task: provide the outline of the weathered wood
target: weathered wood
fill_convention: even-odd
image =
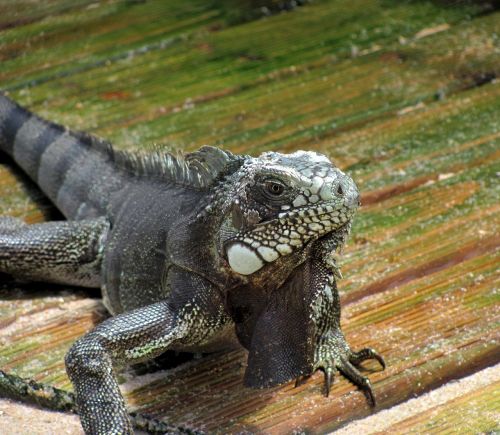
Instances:
[[[362,192],[362,209],[341,262],[345,278],[341,283],[344,331],[353,347],[374,346],[387,358],[388,370],[370,374],[381,410],[499,361],[499,209],[498,198],[500,126],[500,46],[496,32],[500,15],[477,4],[451,8],[435,2],[409,2],[319,1],[292,12],[229,27],[223,11],[205,1],[75,3],[55,0],[40,9],[0,7],[0,84],[17,100],[53,120],[107,137],[123,148],[152,148],[155,142],[191,150],[204,143],[218,144],[237,152],[258,153],[264,150],[316,149],[327,153],[354,177]],[[222,432],[256,431],[285,434],[298,429],[322,434],[371,412],[362,394],[339,376],[328,400],[322,396],[322,375],[316,374],[307,384],[255,391],[242,388],[242,377],[246,357],[243,351],[205,357],[164,373],[143,376],[121,375],[130,406],[177,423]],[[106,316],[101,303],[84,292],[36,284],[21,287],[5,282],[0,291],[0,367],[69,389],[62,358],[73,341]],[[52,217],[52,208],[8,161],[0,165],[0,213],[23,217],[31,223]],[[393,429],[422,431],[444,424],[460,425],[466,418],[498,408],[498,403],[482,404],[490,389],[449,405],[431,417],[426,413]],[[495,429],[494,420],[484,419],[485,424],[473,426],[485,431]],[[451,413],[452,405],[471,412]]]
[[[498,429],[500,418],[500,382],[497,381],[480,389],[476,390],[443,404],[420,413],[390,427],[389,432],[394,433],[404,434],[415,433],[484,433],[493,429]]]
[[[467,423],[463,429],[469,433],[491,430],[493,428],[498,428],[498,410],[500,406],[499,398],[500,381],[480,391],[476,391],[444,405],[409,419],[391,428],[400,433],[442,433],[446,431],[453,433],[465,420]]]
[[[491,428],[497,428],[500,420],[500,409],[498,405],[499,394],[498,383],[500,379],[500,363],[455,381],[448,383],[425,394],[393,407],[354,421],[337,430],[335,435],[346,435],[362,433],[370,433],[378,435],[387,434],[400,434],[458,433],[462,434],[475,433],[491,433]]]

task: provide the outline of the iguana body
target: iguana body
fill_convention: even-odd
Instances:
[[[168,350],[211,351],[242,344],[249,352],[245,384],[256,387],[270,386],[312,374],[315,369],[325,370],[327,393],[335,367],[363,389],[373,403],[369,381],[354,367],[368,357],[384,362],[371,348],[351,353],[340,329],[340,308],[335,279],[337,269],[330,253],[343,245],[360,198],[354,182],[321,154],[301,151],[292,154],[264,153],[260,157],[238,156],[209,146],[181,157],[157,154],[141,156],[113,151],[110,145],[90,136],[73,132],[39,118],[0,94],[0,148],[18,163],[69,220],[26,226],[8,219],[0,220],[0,271],[24,278],[101,288],[106,307],[114,316],[74,343],[66,358],[67,371],[75,389],[78,410],[86,434],[132,433],[132,427],[112,369],[116,362],[132,363],[152,358]]]

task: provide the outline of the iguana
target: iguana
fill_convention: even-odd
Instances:
[[[64,361],[76,395],[76,406],[86,434],[128,434],[134,431],[112,367],[117,363],[134,363],[156,357],[168,350],[207,352],[241,345],[249,351],[244,383],[251,387],[269,387],[297,379],[305,379],[318,369],[324,371],[327,396],[336,368],[364,391],[372,406],[375,402],[369,380],[359,373],[357,366],[366,359],[377,359],[384,369],[384,359],[370,347],[352,352],[340,328],[340,307],[336,281],[339,271],[332,253],[343,246],[359,203],[359,193],[354,181],[322,154],[305,150],[292,153],[265,152],[256,158],[206,146],[181,156],[167,153],[135,154],[115,150],[108,142],[86,134],[73,131],[38,117],[0,93],[0,149],[12,157],[62,212],[68,220],[29,225],[6,218],[0,221],[0,271],[19,278],[88,287],[101,287],[104,304],[112,316],[74,343]],[[3,373],[3,383],[10,376]]]

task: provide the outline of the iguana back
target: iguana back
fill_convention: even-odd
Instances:
[[[43,119],[27,110],[0,93],[0,150],[10,155],[61,211],[67,219],[86,219],[107,214],[111,198],[123,189],[141,185],[140,189],[159,181],[164,187],[173,186],[181,187],[189,191],[208,191],[215,181],[235,170],[242,164],[246,156],[237,156],[225,151],[211,147],[204,147],[196,152],[178,156],[165,152],[154,152],[147,154],[130,153],[115,150],[109,142],[88,134],[71,130],[55,123]]]
[[[165,281],[166,271],[174,264],[192,263],[187,267],[203,275],[213,275],[203,269],[215,269],[211,261],[199,261],[202,242],[196,234],[197,228],[191,228],[183,233],[183,228],[193,220],[197,209],[207,201],[212,185],[219,179],[237,169],[246,158],[211,147],[205,147],[196,152],[177,156],[167,153],[134,154],[115,150],[108,142],[87,134],[73,131],[39,117],[0,94],[0,148],[15,160],[69,220],[83,221],[102,216],[110,229],[98,236],[91,249],[100,249],[99,264],[94,266],[94,276],[89,279],[79,278],[75,280],[65,275],[61,281],[91,286],[97,284],[102,288],[104,301],[111,313],[115,314],[168,298],[169,289]],[[173,245],[171,252],[167,252],[167,242],[174,238],[180,242]],[[191,242],[195,250],[188,256],[181,254],[180,249],[188,251]],[[207,228],[203,227],[201,237],[207,234]],[[173,228],[173,238],[168,235]],[[50,245],[44,248],[50,253]],[[96,227],[101,231],[101,222]],[[46,276],[34,276],[39,279]]]

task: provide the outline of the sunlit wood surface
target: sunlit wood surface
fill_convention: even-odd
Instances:
[[[376,363],[366,363],[379,406],[371,411],[361,393],[339,375],[329,398],[323,397],[321,373],[296,389],[292,384],[268,390],[248,390],[241,385],[247,355],[243,351],[206,356],[165,372],[139,376],[124,371],[121,377],[130,407],[181,425],[224,433],[324,433],[500,362],[499,234],[500,128],[500,12],[487,3],[475,2],[451,6],[446,1],[423,1],[319,0],[290,12],[244,22],[234,19],[231,3],[196,0],[104,2],[56,0],[38,2],[6,0],[0,3],[0,88],[9,91],[11,97],[49,119],[111,139],[119,148],[150,149],[162,146],[191,150],[207,143],[254,155],[266,150],[312,149],[326,153],[355,179],[362,192],[362,207],[342,259],[343,328],[353,348],[372,346],[384,354],[389,368],[379,373]],[[96,295],[81,290],[41,284],[20,285],[7,281],[0,288],[0,367],[63,388],[71,389],[62,360],[71,343],[107,315]],[[392,427],[402,433],[436,431],[442,426],[479,432],[499,429],[500,404],[498,380],[445,402],[432,414],[418,413]],[[7,158],[0,156],[0,214],[18,216],[31,223],[59,217],[50,204]]]

